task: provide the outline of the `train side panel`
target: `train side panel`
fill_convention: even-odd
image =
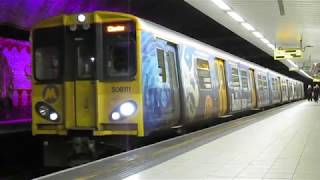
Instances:
[[[210,54],[200,51],[193,47],[181,44],[178,49],[179,51],[179,70],[181,78],[181,90],[182,94],[181,101],[183,111],[182,112],[182,123],[188,124],[207,119],[213,118],[218,116],[219,105],[218,92],[218,83],[213,83],[217,81],[217,77],[214,62],[214,56]]]
[[[214,56],[200,51],[192,47],[177,44],[176,63],[176,74],[178,78],[174,81],[180,82],[175,87],[171,86],[169,82],[173,79],[170,67],[170,61],[168,61],[168,52],[164,49],[168,49],[168,44],[174,44],[174,42],[167,41],[148,32],[142,32],[142,64],[144,111],[144,125],[146,134],[161,128],[168,128],[179,125],[197,122],[197,121],[210,119],[218,116],[219,106],[218,87],[217,78],[214,61]],[[163,52],[164,54],[163,58],[160,57]]]
[[[147,134],[155,130],[163,128],[167,128],[178,124],[180,119],[180,108],[178,76],[176,67],[175,62],[170,61],[166,55],[169,53],[168,49],[167,42],[163,40],[156,38],[153,34],[146,32],[142,32],[142,49],[141,47],[142,55],[142,70],[143,88],[144,116],[143,114],[144,120],[145,133]],[[170,51],[170,53],[176,53],[171,51]],[[177,54],[173,56],[178,57]]]

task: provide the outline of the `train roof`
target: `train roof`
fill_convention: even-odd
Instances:
[[[282,77],[284,77],[293,81],[297,81],[300,82],[300,81],[290,78],[284,75],[269,69],[256,64],[239,57],[236,56],[204,43],[200,41],[187,36],[152,22],[141,18],[138,18],[138,22],[139,22],[142,30],[153,33],[154,34],[162,39],[164,39],[174,43],[180,44],[184,44],[189,45],[205,52],[212,54],[214,54],[219,58],[223,59],[227,61],[231,61],[235,63],[238,63],[243,64],[251,68],[258,69],[261,71],[266,72]]]

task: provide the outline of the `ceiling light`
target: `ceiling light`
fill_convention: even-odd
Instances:
[[[244,20],[241,16],[236,13],[232,11],[228,11],[230,12],[227,12],[229,16],[231,16],[235,21],[240,22],[244,22]]]
[[[256,31],[252,33],[258,38],[263,38],[263,35],[260,33]]]
[[[231,10],[231,8],[221,0],[210,0],[217,5],[220,9],[225,10]]]
[[[261,38],[261,41],[267,44],[271,44],[270,43],[267,39],[263,38]]]
[[[86,20],[86,16],[84,14],[80,14],[77,16],[77,20],[82,23]]]
[[[311,79],[313,79],[311,76],[304,71],[302,70],[299,71],[304,74],[306,76]]]
[[[275,46],[274,45],[269,43],[268,45],[267,43],[267,46],[274,50],[275,48]]]
[[[255,30],[254,27],[249,24],[245,22],[243,23],[241,23],[243,27],[244,27],[248,30],[250,31],[254,31]]]

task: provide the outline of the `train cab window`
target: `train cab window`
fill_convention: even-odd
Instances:
[[[37,81],[56,81],[61,80],[62,74],[63,58],[64,54],[63,49],[63,35],[63,28],[58,27],[56,28],[49,28],[37,29],[32,32],[33,44],[33,57],[34,61],[33,62],[34,76]]]
[[[35,65],[36,69],[35,71],[36,79],[45,81],[48,80],[55,80],[59,78],[60,68],[60,61],[59,57],[60,57],[58,49],[54,47],[44,47],[42,48],[37,48],[35,51]]]
[[[236,88],[240,88],[240,81],[239,77],[238,68],[232,67],[232,85],[235,89],[236,86]]]
[[[198,77],[200,88],[201,89],[211,89],[212,87],[210,72],[209,64],[207,60],[199,59],[198,57],[197,62],[197,69]]]
[[[158,61],[159,75],[161,77],[161,81],[164,82],[168,81],[165,79],[167,79],[166,76],[166,70],[165,61],[164,57],[165,59],[165,54],[164,50],[160,49],[157,49],[157,57]]]
[[[241,70],[241,77],[242,89],[244,90],[248,90],[249,86],[248,85],[248,74],[246,70]]]
[[[128,23],[116,24],[105,24],[104,26],[103,55],[103,73],[104,79],[113,79],[117,80],[122,79],[132,79],[136,72],[136,36],[135,29],[133,23],[127,22]]]

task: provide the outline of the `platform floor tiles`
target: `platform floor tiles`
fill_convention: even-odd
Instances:
[[[173,179],[190,180],[244,180],[277,179],[282,180],[286,179],[301,180],[320,180],[320,105],[313,102],[300,101],[293,106],[270,116],[255,123],[193,150],[172,159],[163,163],[126,178],[124,180],[169,180]],[[259,116],[254,117],[259,119]]]

